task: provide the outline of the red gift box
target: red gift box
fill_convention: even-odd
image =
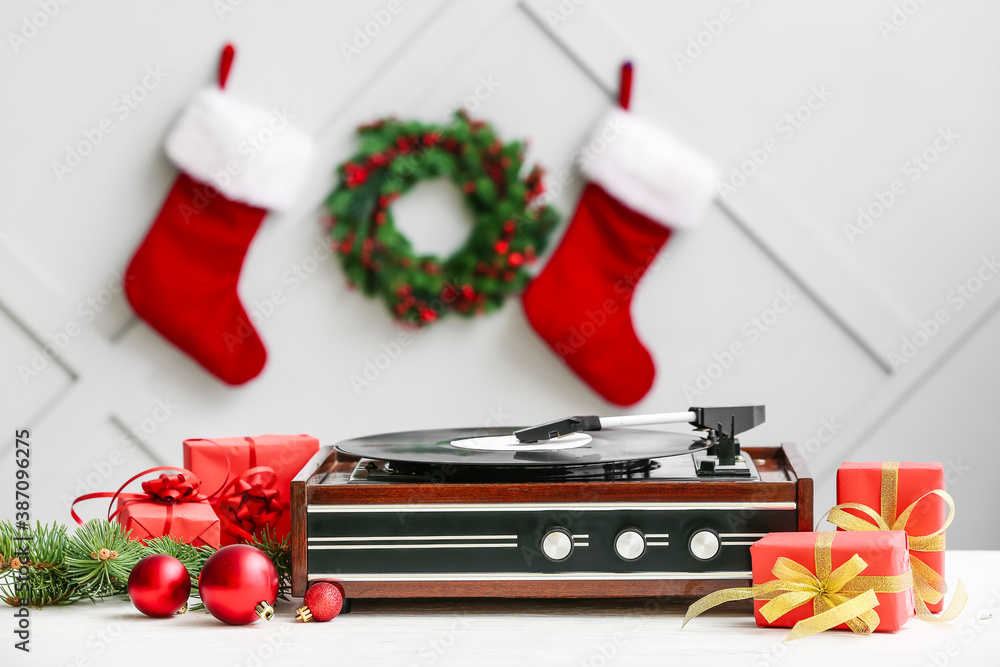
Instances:
[[[904,530],[910,538],[915,577],[921,578],[921,561],[941,577],[937,586],[943,594],[945,569],[944,537],[940,538],[940,550],[925,551],[920,549],[921,544],[913,538],[931,535],[946,525],[949,507],[944,497],[932,494],[920,500],[922,496],[936,490],[945,490],[944,471],[940,462],[920,463],[845,462],[837,471],[837,504],[854,503],[866,506],[882,517],[886,526]],[[846,512],[876,526],[875,519],[858,509],[842,508]],[[944,601],[925,601],[930,612],[940,612]],[[897,525],[900,515],[919,499],[903,525]]]
[[[916,612],[906,535],[903,531],[870,532],[770,533],[750,546],[754,586],[775,580],[774,568],[779,558],[788,559],[800,565],[824,584],[831,579],[830,575],[858,554],[867,566],[843,590],[853,589],[866,590],[869,586],[874,589],[879,604],[873,610],[879,619],[875,631],[896,631]],[[757,625],[763,627],[791,627],[825,609],[816,607],[817,598],[798,606],[769,622],[760,611],[769,601],[756,596],[754,602],[754,612]],[[900,583],[894,585],[869,579],[871,577],[895,577]],[[854,629],[845,624],[839,624],[835,629]],[[899,592],[877,592],[881,589]],[[845,593],[850,598],[858,593]]]
[[[190,439],[183,442],[184,466],[202,478],[204,492],[214,494],[211,501],[221,522],[221,543],[225,545],[238,543],[267,525],[274,531],[278,540],[282,539],[290,533],[291,524],[289,508],[291,480],[319,449],[319,440],[309,435],[264,435],[252,437],[237,437],[210,439]]]
[[[188,544],[216,548],[220,547],[220,521],[205,495],[201,491],[201,480],[189,470],[168,466],[162,466],[142,471],[128,480],[115,492],[97,492],[82,495],[75,499],[70,507],[71,517],[82,526],[84,522],[73,507],[81,501],[110,497],[107,519],[115,520],[127,530],[131,530],[130,539],[143,542],[150,539],[170,535]],[[123,492],[128,485],[142,477],[160,471],[160,476],[141,482],[142,492]],[[112,510],[117,500],[117,510]]]
[[[206,546],[218,549],[220,545],[220,522],[214,510],[207,501],[166,504],[154,501],[130,500],[119,498],[117,520],[124,528],[131,530],[130,540],[142,541],[167,535],[171,535],[183,542],[195,546]]]

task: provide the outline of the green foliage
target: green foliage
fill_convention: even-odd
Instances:
[[[130,531],[125,530],[120,524],[99,519],[93,519],[78,528],[68,543],[65,560],[69,578],[77,585],[80,592],[88,597],[96,598],[125,593],[128,577],[132,568],[143,555],[141,544],[129,539]]]
[[[524,144],[516,141],[503,144],[489,124],[471,120],[461,111],[450,125],[440,126],[387,118],[359,128],[360,151],[337,169],[341,180],[326,202],[332,218],[331,239],[349,281],[367,295],[383,299],[394,317],[413,326],[423,326],[450,312],[469,317],[491,312],[502,306],[506,297],[521,293],[530,278],[525,267],[544,251],[558,218],[554,209],[541,203],[542,172],[537,168],[522,176]],[[475,222],[464,245],[449,258],[416,254],[409,240],[395,226],[390,204],[423,180],[448,177],[462,190]]]
[[[254,535],[252,540],[249,544],[261,550],[274,562],[279,578],[278,598],[287,600],[291,590],[291,560],[289,539],[287,535],[280,541],[276,539],[275,531],[266,528],[261,532]]]
[[[0,599],[12,606],[23,604],[38,607],[46,605],[64,604],[76,601],[81,597],[76,585],[68,578],[65,563],[66,546],[69,540],[65,526],[54,524],[50,526],[38,522],[33,530],[17,530],[11,522],[0,522]]]
[[[92,600],[125,593],[129,574],[136,563],[143,557],[158,553],[174,556],[185,565],[191,578],[193,596],[197,596],[198,578],[205,561],[216,550],[210,547],[194,547],[168,535],[143,542],[129,540],[129,532],[117,523],[95,519],[78,528],[71,537],[65,526],[57,524],[45,525],[40,523],[30,532],[20,529],[10,521],[0,521],[0,599],[13,607],[23,603],[35,607],[71,603],[86,599]],[[279,575],[279,597],[285,600],[290,592],[290,551],[288,538],[278,541],[272,530],[267,529],[250,543],[261,550],[274,562]],[[191,610],[201,606],[194,603]],[[23,574],[25,582],[18,582]]]

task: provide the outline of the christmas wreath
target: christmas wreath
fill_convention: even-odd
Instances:
[[[396,320],[415,326],[425,326],[449,312],[471,317],[498,310],[507,296],[520,293],[530,278],[525,268],[543,252],[558,219],[555,210],[537,200],[543,191],[541,168],[535,167],[523,178],[524,144],[516,141],[503,144],[488,123],[472,120],[460,110],[451,125],[441,126],[391,118],[359,127],[360,151],[338,168],[339,183],[328,199],[332,244],[351,284],[360,288],[365,295],[383,298]],[[390,205],[421,180],[447,176],[463,191],[474,218],[473,228],[463,246],[447,258],[416,254],[408,238],[395,227]]]

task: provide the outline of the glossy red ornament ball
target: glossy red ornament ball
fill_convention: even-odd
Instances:
[[[310,586],[303,599],[303,606],[297,610],[297,618],[305,622],[312,620],[323,622],[331,620],[337,616],[342,609],[344,600],[343,590],[338,584],[320,581]]]
[[[178,558],[164,554],[153,554],[142,559],[133,567],[128,580],[128,595],[134,606],[141,612],[152,617],[165,617],[173,615],[186,605],[191,589],[190,574]]]
[[[272,606],[276,600],[278,588],[278,573],[272,561],[260,550],[252,546],[239,544],[223,547],[206,560],[199,576],[199,594],[208,611],[219,620],[234,625],[250,624],[260,618],[269,620],[273,614]]]

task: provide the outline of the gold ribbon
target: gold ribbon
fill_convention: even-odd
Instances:
[[[770,623],[803,604],[812,602],[814,616],[798,621],[783,641],[787,642],[821,632],[845,623],[857,634],[867,635],[876,629],[880,620],[874,609],[879,603],[876,593],[902,593],[914,585],[911,569],[899,575],[883,576],[859,576],[868,565],[857,553],[837,569],[831,569],[832,557],[831,553],[835,532],[822,532],[817,535],[814,552],[816,574],[793,560],[783,557],[777,559],[772,570],[775,579],[752,587],[723,589],[702,597],[689,607],[682,627],[699,614],[722,603],[750,598],[767,601],[759,612]]]
[[[947,591],[947,584],[939,574],[912,552],[928,552],[945,551],[945,532],[954,519],[956,510],[953,498],[944,489],[936,489],[924,494],[908,506],[897,517],[898,477],[898,462],[883,462],[880,489],[880,512],[862,503],[844,503],[834,506],[827,514],[829,522],[845,530],[855,531],[896,530],[906,531],[907,524],[911,515],[919,503],[930,496],[937,496],[943,499],[948,507],[948,515],[943,525],[937,530],[926,535],[907,535],[916,599],[916,616],[922,620],[929,622],[948,622],[959,615],[968,599],[964,586],[960,580],[955,594],[947,609],[938,616],[930,612],[926,605],[939,602]],[[848,513],[845,509],[853,509],[869,517],[872,522]]]

